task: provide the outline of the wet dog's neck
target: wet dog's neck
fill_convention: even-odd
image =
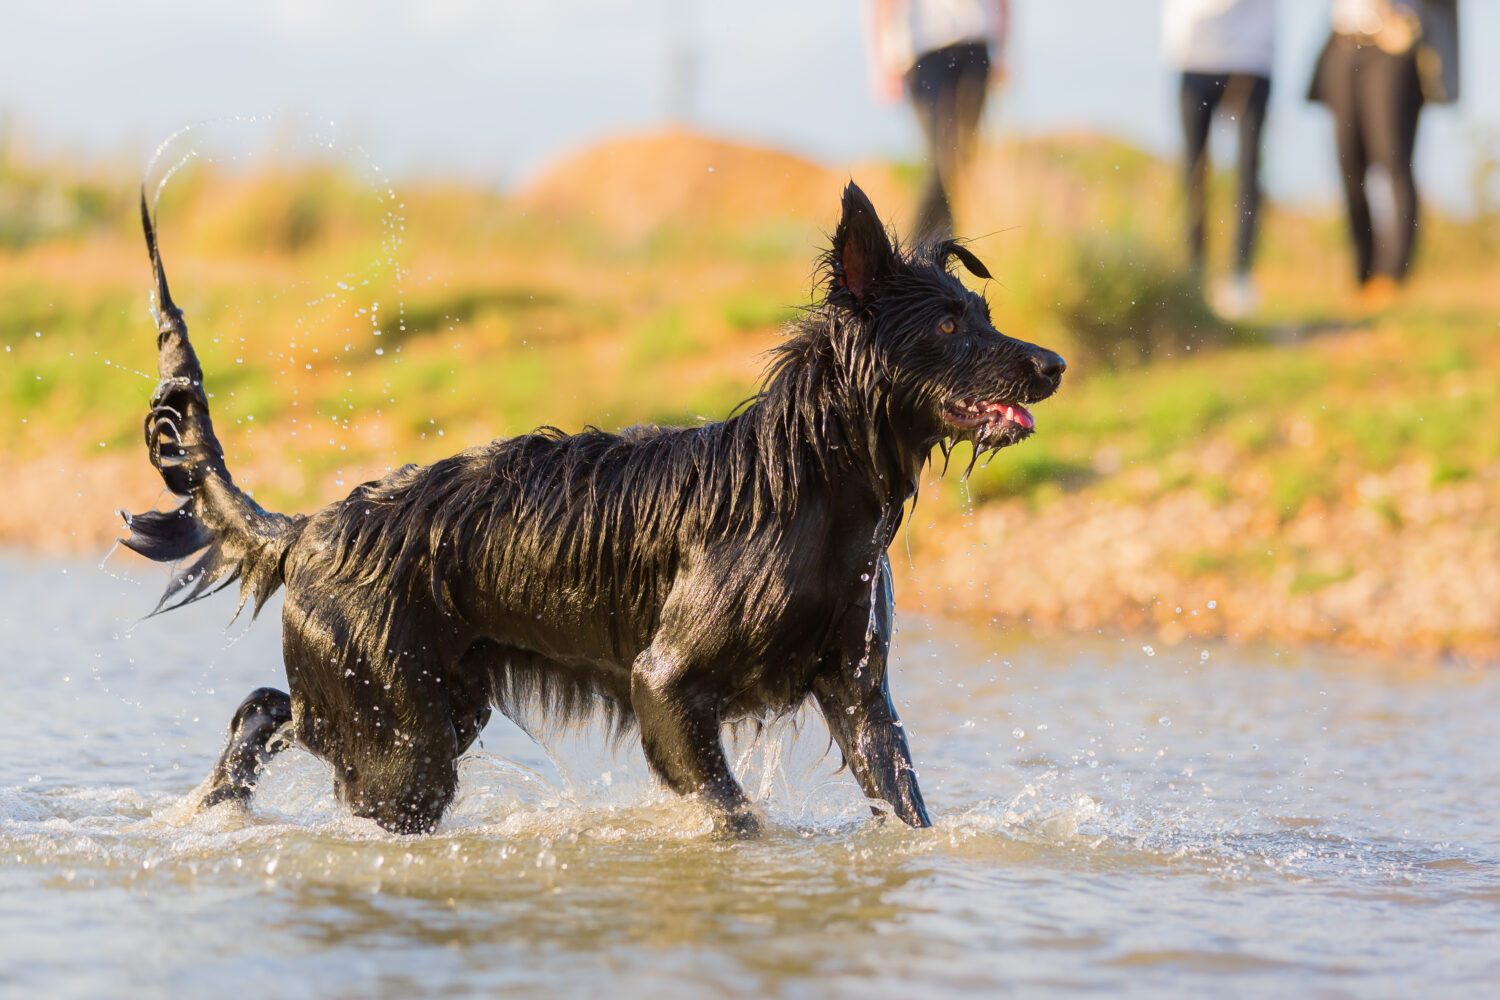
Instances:
[[[878,521],[893,522],[902,505],[915,495],[919,478],[935,442],[913,425],[875,349],[867,322],[827,305],[806,316],[774,354],[763,389],[744,415],[754,421],[761,459],[780,466],[772,475],[788,484],[822,480],[841,509],[862,511]]]

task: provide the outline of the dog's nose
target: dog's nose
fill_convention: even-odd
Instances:
[[[1033,363],[1042,376],[1052,379],[1060,378],[1067,366],[1065,360],[1059,355],[1054,352],[1046,350],[1038,350],[1032,357]]]

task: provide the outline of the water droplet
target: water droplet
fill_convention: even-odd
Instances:
[[[1165,727],[1170,727],[1171,723],[1171,718],[1167,715],[1163,715],[1157,720],[1160,726]]]
[[[1025,732],[1023,728],[1018,727],[1013,729],[1012,734],[1013,738],[1019,740],[1025,738]]]
[[[1154,648],[1150,645],[1144,645],[1141,650],[1148,656],[1154,656],[1155,654]]]

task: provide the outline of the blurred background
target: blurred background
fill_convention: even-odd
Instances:
[[[43,552],[103,553],[116,533],[115,507],[137,508],[160,490],[140,448],[138,424],[154,380],[145,265],[134,207],[142,176],[159,195],[164,256],[202,352],[231,466],[269,507],[307,509],[402,461],[430,461],[467,445],[548,422],[567,429],[718,418],[755,389],[762,353],[811,296],[811,263],[834,219],[839,188],[852,176],[903,234],[911,231],[926,172],[923,134],[906,100],[878,100],[870,5],[698,2],[191,3],[160,0],[141,4],[57,3],[13,13],[0,41],[0,414],[8,484],[0,542]],[[894,562],[916,604],[1008,627],[1147,630],[1169,643],[1207,636],[1309,640],[1483,660],[1500,654],[1500,207],[1500,66],[1482,56],[1500,44],[1500,4],[1470,1],[1461,8],[1461,98],[1422,111],[1414,165],[1423,208],[1409,281],[1377,296],[1359,286],[1346,233],[1332,114],[1305,99],[1330,23],[1327,3],[1275,3],[1277,37],[1264,139],[1253,299],[1212,310],[1204,293],[1228,271],[1236,219],[1232,107],[1210,134],[1206,262],[1195,270],[1186,245],[1178,69],[1165,55],[1157,0],[1012,0],[977,150],[951,193],[956,227],[997,276],[985,289],[1000,329],[1062,351],[1071,362],[1063,393],[1037,409],[1038,436],[961,481],[929,483]],[[1392,199],[1377,176],[1370,188],[1379,226]]]
[[[125,6],[100,1],[48,4],[14,18],[0,45],[0,92],[11,138],[32,150],[92,157],[145,153],[184,124],[231,115],[277,115],[287,128],[333,120],[346,143],[358,143],[386,170],[402,176],[460,176],[497,187],[524,181],[560,154],[608,135],[681,123],[839,165],[876,157],[909,158],[921,149],[917,124],[904,106],[870,100],[867,7],[856,0],[809,4],[778,0],[742,5],[718,0],[561,0],[546,4],[452,0],[418,4],[386,0],[204,4],[163,0]],[[1016,0],[1006,50],[1010,80],[989,102],[992,135],[1045,135],[1074,130],[1109,135],[1163,157],[1180,150],[1174,74],[1162,54],[1160,0]],[[1315,57],[1329,30],[1328,4],[1282,0],[1265,173],[1267,192],[1280,202],[1327,203],[1337,195],[1338,176],[1325,112],[1304,100]],[[1428,197],[1450,209],[1473,208],[1473,169],[1500,143],[1500,65],[1479,55],[1500,36],[1500,10],[1483,0],[1465,6],[1465,100],[1424,117],[1417,164]]]

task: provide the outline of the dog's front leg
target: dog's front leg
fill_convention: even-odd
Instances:
[[[729,769],[721,741],[719,705],[709,692],[697,690],[686,664],[655,648],[642,653],[632,672],[631,700],[638,722],[645,756],[654,773],[679,795],[700,794],[715,812],[715,831],[744,838],[758,835],[761,829],[750,802]]]
[[[887,663],[893,616],[893,595],[889,580],[889,565],[883,557],[873,616],[868,601],[856,606],[842,624],[840,647],[828,652],[813,682],[813,692],[836,744],[867,796],[888,802],[898,817],[913,827],[931,827],[906,738],[889,693]]]
[[[918,783],[905,734],[890,698],[882,662],[880,682],[874,686],[860,684],[843,671],[825,672],[814,680],[813,690],[830,731],[844,758],[866,795],[887,802],[899,818],[913,827],[924,828],[931,825]]]

